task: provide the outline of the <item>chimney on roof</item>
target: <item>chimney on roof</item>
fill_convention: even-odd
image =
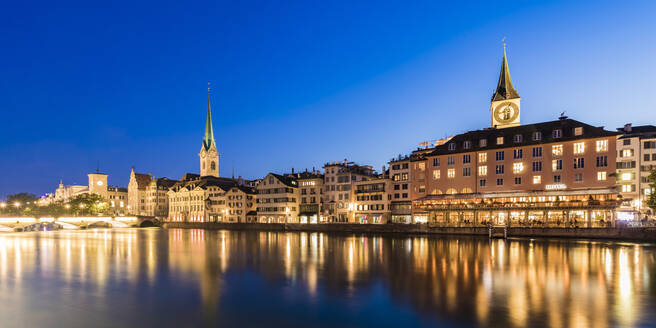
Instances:
[[[631,133],[632,131],[632,123],[628,123],[624,125],[624,131],[628,133]]]
[[[238,180],[237,178],[238,184],[243,186],[244,184],[244,180],[243,182],[242,176],[238,176]]]
[[[292,166],[291,170],[292,176],[294,173],[294,169]]]

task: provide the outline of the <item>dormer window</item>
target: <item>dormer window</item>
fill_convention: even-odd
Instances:
[[[521,143],[523,139],[521,134],[517,134],[515,135],[514,135],[513,139],[514,143]]]
[[[486,147],[487,145],[487,139],[480,139],[479,142],[479,146],[482,147]]]
[[[557,139],[562,137],[562,130],[560,129],[554,129],[552,133],[553,138]]]
[[[577,127],[575,128],[574,129],[574,134],[575,136],[579,136],[583,134],[583,127]]]
[[[456,147],[455,143],[450,143],[448,146],[448,150],[453,151],[457,148]]]
[[[497,137],[496,142],[497,145],[503,145],[504,141],[504,137]]]
[[[533,132],[532,137],[533,141],[538,141],[542,140],[542,133],[540,132]]]
[[[470,149],[471,147],[471,141],[464,141],[463,146],[464,149]]]

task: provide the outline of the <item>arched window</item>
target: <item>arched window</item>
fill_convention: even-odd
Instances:
[[[457,194],[457,190],[453,188],[449,188],[448,190],[447,188],[446,194]]]
[[[211,163],[211,169],[212,171],[216,170],[216,164],[213,160]]]
[[[438,189],[434,189],[431,194],[436,195],[441,195],[442,193],[442,191]]]

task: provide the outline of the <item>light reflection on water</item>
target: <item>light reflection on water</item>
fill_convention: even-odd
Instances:
[[[479,238],[399,237],[336,235],[313,233],[247,232],[189,230],[118,229],[104,230],[14,233],[0,234],[0,321],[7,327],[62,326],[189,326],[221,324],[228,326],[292,326],[300,325],[393,327],[423,325],[597,327],[650,325],[656,323],[656,289],[652,283],[656,274],[656,246],[643,244],[585,241],[513,239],[508,241]]]

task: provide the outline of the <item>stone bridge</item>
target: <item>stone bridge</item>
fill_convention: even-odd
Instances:
[[[98,217],[44,217],[40,218],[28,217],[10,217],[0,218],[0,231],[22,231],[26,228],[35,225],[45,223],[52,223],[60,225],[64,229],[110,228],[145,227],[151,227],[160,226],[160,222],[156,217],[140,216],[117,216],[113,217],[107,216],[102,216]]]

